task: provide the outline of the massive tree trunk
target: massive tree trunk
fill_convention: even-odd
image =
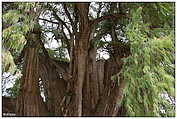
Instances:
[[[89,5],[85,3],[77,3],[76,6],[78,10],[79,16],[79,22],[80,26],[79,29],[79,33],[77,37],[76,36],[76,41],[74,57],[72,57],[77,59],[74,59],[74,67],[72,73],[73,71],[72,82],[70,88],[72,87],[74,89],[69,89],[72,93],[72,99],[67,109],[69,113],[65,114],[68,116],[82,116],[83,108],[83,86],[86,75],[87,60],[88,52],[88,45],[90,37],[91,31],[91,27],[89,23],[88,14],[88,9]],[[76,73],[77,75],[73,74]]]
[[[26,49],[23,61],[24,61],[23,66],[23,74],[20,85],[21,85],[20,92],[19,96],[17,97],[16,112],[17,116],[46,116],[48,115],[43,101],[41,95],[40,97],[39,82],[39,61],[38,54],[39,44],[38,42],[40,37],[38,33],[37,35],[33,33],[32,33],[27,36],[27,40]]]
[[[71,58],[72,58],[70,64],[54,60],[49,57],[47,52],[44,47],[44,44],[38,40],[33,41],[32,38],[28,38],[28,44],[25,53],[24,59],[23,76],[21,84],[21,92],[17,99],[17,106],[16,111],[17,115],[22,116],[85,116],[122,116],[121,111],[123,107],[121,103],[123,96],[123,90],[125,86],[125,80],[119,78],[119,85],[115,84],[117,83],[110,79],[113,75],[117,75],[120,71],[123,64],[120,57],[104,60],[96,61],[96,53],[97,49],[92,43],[94,42],[94,38],[92,36],[93,30],[92,28],[93,24],[98,22],[108,17],[102,17],[93,21],[89,21],[88,15],[89,7],[89,3],[76,3],[76,7],[78,11],[79,21],[79,31],[73,40],[72,46],[70,54]],[[39,77],[42,81],[42,84],[44,88],[44,94],[46,99],[45,104],[40,96],[39,85]],[[38,48],[39,44],[42,49],[44,54],[39,56],[38,52]]]
[[[50,70],[46,70],[46,74],[53,77],[53,81],[48,76],[48,82],[47,93],[49,98],[47,102],[48,108],[55,116],[116,116],[121,106],[116,104],[122,101],[123,95],[123,91],[122,91],[125,86],[125,82],[121,78],[119,86],[116,85],[114,81],[111,80],[111,76],[116,75],[120,71],[122,64],[120,60],[110,59],[107,61],[100,61],[96,62],[96,47],[92,44],[91,44],[94,39],[92,37],[92,27],[91,22],[88,18],[88,9],[89,5],[84,3],[76,4],[78,10],[79,18],[79,31],[75,39],[75,43],[73,47],[72,57],[70,66],[72,65],[68,71],[64,71],[63,74],[66,75],[63,80],[58,81],[58,83],[55,81],[57,77],[56,71],[52,70],[50,73],[50,71],[54,67],[48,66]],[[60,94],[55,91],[56,89],[60,90]],[[61,111],[56,111],[55,107],[56,107]],[[46,65],[47,60],[43,62]],[[48,62],[52,62],[50,59]],[[62,66],[58,64],[58,67]],[[58,68],[57,70],[62,70]],[[62,82],[65,81],[65,83]]]

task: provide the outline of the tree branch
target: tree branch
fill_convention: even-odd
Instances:
[[[72,27],[74,27],[74,23],[68,10],[67,9],[66,3],[63,3],[63,7],[67,16],[71,23]]]
[[[59,24],[59,22],[54,22],[46,19],[40,18],[38,19],[41,20],[49,22],[55,24]]]
[[[67,49],[70,56],[70,45],[69,40],[66,35],[64,31],[64,28],[62,27],[63,38],[65,38],[60,40],[64,40],[64,41],[67,45]]]
[[[64,21],[61,19],[60,18],[56,13],[57,12],[53,11],[53,14],[56,20],[58,20],[61,24],[65,26],[68,31],[71,37],[71,31],[70,30]]]
[[[124,14],[121,14],[115,13],[113,14],[104,16],[97,18],[96,19],[91,21],[91,25],[92,25],[96,24],[104,20],[114,18],[126,17],[128,15]]]

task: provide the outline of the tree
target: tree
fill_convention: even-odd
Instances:
[[[11,52],[10,56],[14,57],[10,60],[9,67],[6,62],[2,67],[6,67],[3,72],[8,71],[14,62],[18,68],[23,65],[19,93],[17,96],[16,111],[16,115],[21,116],[174,116],[174,107],[168,100],[160,95],[167,93],[169,98],[174,98],[174,22],[174,3],[98,3],[93,2],[91,3],[3,3],[3,49]],[[52,37],[52,40],[57,41],[58,45],[56,49],[46,48],[46,44],[51,40],[47,37]],[[99,50],[109,53],[109,59],[103,59],[97,58]],[[45,97],[45,103],[42,99],[39,93],[44,93]],[[165,114],[161,112],[162,108],[166,110]],[[17,15],[12,19],[10,16]]]

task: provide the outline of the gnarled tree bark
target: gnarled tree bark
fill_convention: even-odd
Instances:
[[[40,34],[33,33],[29,33],[27,37],[27,47],[25,52],[23,62],[24,60],[23,69],[23,74],[20,85],[21,85],[19,95],[17,98],[16,109],[16,115],[19,116],[47,116],[48,114],[44,103],[41,96],[40,97],[39,83],[38,85],[39,79],[39,60],[38,56],[39,42]]]

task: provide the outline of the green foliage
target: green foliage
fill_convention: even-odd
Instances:
[[[9,10],[5,13],[3,15],[3,24],[5,24],[6,25],[3,30],[3,45],[4,45],[8,48],[9,48],[14,47],[15,48],[19,46],[24,46],[25,42],[24,43],[25,37],[23,36],[25,36],[27,32],[33,29],[34,25],[34,19],[35,15],[32,11],[36,5],[36,4],[32,2],[30,3],[13,3],[18,5],[18,8],[15,10]],[[11,45],[10,47],[9,46],[9,45],[10,43]],[[16,45],[14,46],[12,46],[12,45]]]
[[[13,61],[13,59],[17,57],[21,52],[23,48],[26,43],[25,35],[33,28],[33,19],[31,18],[35,17],[30,14],[28,14],[26,13],[31,11],[30,10],[34,7],[35,3],[13,3],[8,5],[17,5],[18,7],[19,8],[7,10],[3,15],[3,22],[2,41],[2,47],[5,52],[2,52],[6,54],[3,54],[4,58],[3,71],[10,71],[13,75],[12,71],[13,73],[15,70],[15,65]],[[13,68],[13,71],[12,70]]]
[[[13,58],[11,54],[8,50],[2,49],[2,72],[10,72],[12,74],[15,72],[16,68],[16,66],[14,62]]]
[[[36,4],[35,2],[21,2],[17,3],[14,4],[17,4],[19,9],[24,11],[25,12],[30,12],[32,8],[34,8]]]
[[[11,51],[21,51],[21,50],[25,44],[26,42],[25,43],[25,39],[24,35],[29,31],[28,23],[27,25],[26,23],[18,20],[22,19],[25,19],[25,16],[24,15],[19,12],[21,11],[15,10],[9,10],[8,12],[3,15],[3,24],[7,24],[9,26],[4,29],[3,30],[3,47]]]
[[[10,10],[5,14],[3,16],[3,23],[6,24],[14,24],[18,22],[20,18],[24,17],[22,16],[24,15],[20,14],[21,13],[17,10]]]
[[[6,25],[7,24],[6,22],[10,23],[11,26],[7,27],[8,28],[3,29],[2,36],[2,40],[3,44],[2,47],[4,52],[2,52],[3,56],[4,56],[3,63],[3,72],[11,72],[13,74],[14,70],[15,72],[15,67],[16,67],[13,60],[15,56],[16,56],[20,53],[24,46],[26,42],[23,31],[24,32],[26,32],[28,31],[26,27],[27,27],[26,25],[22,25],[18,23],[17,22],[21,15],[17,12],[15,11],[10,11],[4,15],[3,16],[3,21]],[[9,68],[6,67],[9,65]],[[15,16],[14,18],[11,16]]]
[[[132,22],[128,25],[126,30],[127,36],[131,45],[131,56],[130,56],[124,60],[124,65],[122,70],[122,74],[124,78],[127,82],[127,86],[124,90],[125,97],[124,95],[125,106],[127,110],[127,116],[174,116],[175,112],[174,108],[171,103],[161,95],[166,92],[168,93],[168,97],[173,97],[173,99],[175,95],[174,88],[175,90],[174,83],[175,85],[174,72],[174,38],[173,31],[171,31],[171,34],[166,34],[163,32],[166,35],[159,38],[154,37],[154,38],[148,37],[149,29],[148,25],[143,23],[142,12],[142,7],[139,7],[136,11],[132,11]],[[161,105],[165,109],[165,113],[161,114],[160,109]]]
[[[14,31],[19,29],[15,26],[11,26],[13,27],[8,28],[3,31],[3,40],[4,44],[3,44],[5,48],[9,49],[7,50],[16,51],[20,51],[21,53],[21,49],[22,51],[24,44],[25,46],[26,40],[23,34],[21,33],[14,33],[19,31]]]

